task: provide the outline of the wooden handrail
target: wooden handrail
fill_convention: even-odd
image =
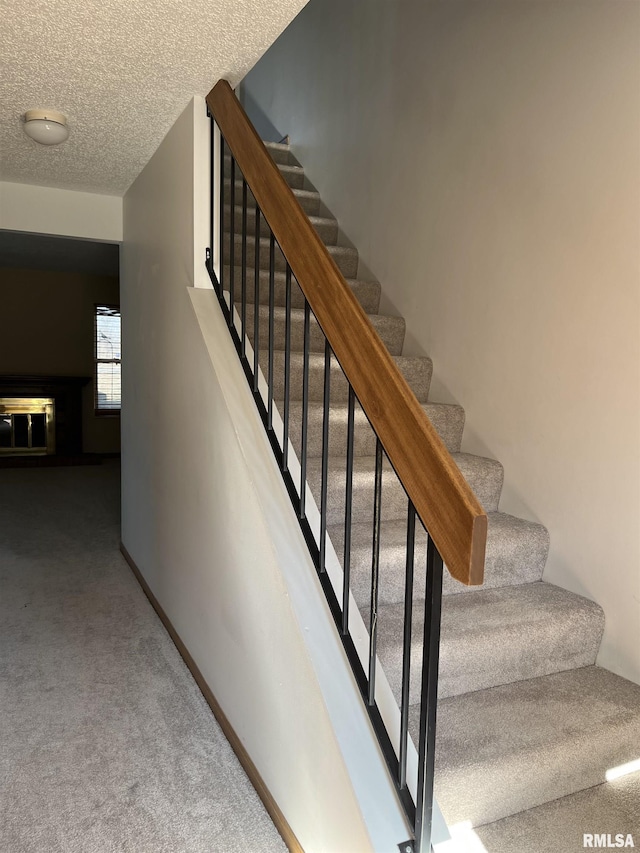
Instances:
[[[313,312],[418,514],[434,541],[452,577],[466,584],[481,584],[483,579],[487,529],[487,516],[364,312],[249,120],[227,81],[221,79],[206,97],[207,104]]]

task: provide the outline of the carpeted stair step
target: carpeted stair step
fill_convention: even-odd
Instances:
[[[495,853],[558,853],[561,838],[562,853],[582,853],[585,849],[585,833],[611,836],[612,844],[620,848],[623,844],[630,850],[627,836],[631,835],[636,850],[640,833],[640,772],[636,771],[604,783],[479,827],[475,833],[486,850]]]
[[[547,558],[549,547],[549,533],[546,527],[540,524],[505,513],[493,511],[487,513],[488,527],[484,588],[497,588],[519,583],[524,584],[541,580]],[[446,572],[443,587],[445,594],[463,593],[475,589],[459,583]]]
[[[547,583],[539,582],[495,589],[479,590],[472,594],[448,596],[443,599],[440,653],[439,694],[441,698],[477,691],[500,685],[594,664],[604,628],[604,615],[600,607],[588,599]],[[401,685],[404,604],[381,605],[378,612],[378,655],[395,695],[399,700]],[[413,610],[410,691],[410,703],[419,703],[424,615],[424,602],[416,598]],[[368,621],[368,605],[360,610]]]
[[[399,354],[402,349],[405,331],[405,324],[402,318],[374,314],[368,318],[389,351],[393,354]],[[291,309],[291,348],[299,353],[303,349],[304,331],[304,311],[300,309]],[[285,308],[278,307],[274,308],[274,349],[284,350],[286,313]],[[269,342],[269,307],[261,305],[259,309],[259,347],[267,350]],[[312,315],[310,325],[310,350],[324,353],[325,338],[317,322]],[[246,305],[247,335],[253,344],[253,327],[254,305]]]
[[[290,146],[284,143],[264,142],[264,144],[273,160],[279,164],[289,164],[293,163],[297,165],[297,163],[290,150]]]
[[[350,279],[346,279],[347,284],[360,304],[367,314],[377,314],[379,307],[381,290],[379,282]],[[285,272],[276,271],[274,275],[274,303],[278,306],[285,306],[286,284]],[[260,270],[259,289],[259,298],[260,304],[267,305],[269,298],[269,270]],[[241,296],[242,267],[237,265],[234,269],[234,296],[238,312],[240,310]],[[294,308],[304,308],[304,301],[302,291],[292,276],[291,293],[291,303]],[[255,289],[254,270],[250,268],[247,272],[247,291],[246,298],[247,304],[252,304],[254,300]],[[224,275],[224,289],[228,291],[229,273],[229,267],[225,266],[223,271]]]
[[[291,190],[304,211],[309,215],[319,216],[321,200],[318,192],[313,190],[295,189]],[[242,196],[242,180],[235,180],[235,204],[241,204]],[[224,183],[224,201],[226,205],[230,205],[230,181]],[[249,190],[247,196],[247,208],[255,208],[255,199]]]
[[[304,170],[301,166],[290,163],[277,163],[280,172],[288,184],[291,188],[300,189],[304,188]],[[224,178],[229,180],[231,172],[231,159],[230,155],[225,155],[224,162]],[[235,174],[236,180],[241,178],[241,172],[236,162],[236,172]]]
[[[464,424],[464,410],[459,405],[449,404],[423,403],[422,407],[450,452],[459,452]],[[329,431],[329,452],[332,457],[346,458],[348,408],[346,403],[333,403],[330,410]],[[354,414],[354,455],[359,456],[375,455],[376,437],[361,407],[356,403]],[[307,452],[309,457],[322,455],[323,411],[322,401],[315,401],[309,404],[308,415],[308,429]],[[302,414],[302,401],[293,401],[290,405],[290,433],[297,453],[300,449],[300,444],[297,440],[301,434]],[[279,404],[279,409],[283,412],[283,406]]]
[[[472,454],[463,453],[451,454],[461,472],[471,487],[486,512],[497,511],[504,478],[503,466],[496,460]]]
[[[333,245],[326,248],[345,278],[353,278],[357,277],[358,261],[358,254],[356,250],[349,247]],[[270,241],[266,238],[260,238],[260,252],[259,265],[261,269],[268,270],[270,262]],[[255,263],[255,237],[247,237],[246,253],[247,265],[253,272]],[[276,243],[274,251],[274,265],[276,270],[284,272],[286,268],[285,257]],[[234,256],[236,266],[242,267],[242,239],[240,234],[234,234],[235,252]],[[224,244],[223,257],[224,264],[228,266],[229,258],[229,244],[227,239]]]
[[[325,245],[336,245],[338,234],[338,222],[332,218],[317,216],[309,216],[311,223]],[[242,212],[241,200],[235,198],[236,204],[234,211],[234,232],[240,235],[242,227]],[[247,209],[247,236],[255,236],[255,207]],[[270,237],[270,229],[264,217],[261,216],[260,221],[261,237]],[[225,205],[224,211],[226,232],[230,231],[230,205]]]
[[[607,770],[638,759],[640,739],[640,687],[601,668],[590,666],[440,700],[438,708],[436,771],[436,797],[449,824],[469,821],[476,827],[603,783]],[[414,743],[418,742],[419,708],[416,704],[410,711],[410,730]],[[566,850],[560,837],[556,851]]]
[[[468,454],[457,453],[452,455],[472,489],[489,510],[497,509],[503,478],[503,468],[497,461]],[[354,523],[372,523],[375,469],[375,456],[361,456],[354,459],[352,509]],[[407,495],[389,463],[384,462],[382,478],[381,516],[383,520],[405,520],[407,511]],[[329,458],[327,524],[341,524],[344,520],[345,496],[345,460]],[[318,503],[320,499],[321,458],[313,457],[308,460],[307,468],[309,485]]]
[[[414,356],[394,356],[393,359],[420,402],[427,402],[432,372],[432,363],[430,358]],[[324,354],[311,353],[309,364],[309,399],[313,401],[323,401]],[[332,403],[346,402],[348,398],[348,385],[337,360],[333,357],[331,369],[331,397]],[[303,355],[298,352],[292,352],[290,359],[291,369],[290,394],[291,400],[302,400]],[[278,350],[274,355],[274,399],[284,399],[284,373],[285,353]],[[260,355],[260,365],[266,377],[268,360],[267,353],[261,350]]]
[[[490,512],[488,516],[488,528],[484,583],[481,587],[469,587],[458,582],[445,569],[443,583],[443,593],[447,595],[535,582],[541,580],[549,545],[549,533],[542,525],[499,512]],[[406,520],[386,522],[382,525],[380,547],[379,604],[392,604],[404,601],[406,554]],[[372,531],[370,525],[353,524],[351,534],[351,587],[358,606],[367,606],[370,599],[372,552]],[[426,535],[419,524],[416,533],[414,560],[414,588],[417,598],[423,597],[425,588]],[[344,524],[329,527],[329,536],[341,561],[344,551]]]

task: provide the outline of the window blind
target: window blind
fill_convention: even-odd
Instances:
[[[121,315],[118,307],[102,305],[96,305],[95,314],[95,362],[96,366],[95,397],[96,412],[120,411],[121,406]]]

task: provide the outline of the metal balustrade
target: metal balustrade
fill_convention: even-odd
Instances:
[[[346,365],[341,365],[319,316],[308,299],[303,280],[297,280],[286,252],[281,246],[221,128],[217,154],[212,139],[212,172],[220,175],[218,222],[212,195],[211,249],[207,253],[207,268],[302,531],[340,637],[414,837],[399,846],[401,850],[427,853],[431,848],[436,717],[443,560],[400,476],[406,496],[406,554],[400,714],[399,732],[388,732],[376,699],[377,650],[381,553],[385,472],[397,472],[376,428],[375,418],[355,391]],[[365,661],[351,633],[351,544],[353,519],[356,406],[361,406],[375,435],[375,466],[371,534],[371,581],[368,614],[369,644]],[[341,373],[348,386],[344,470],[337,473],[340,480],[344,477],[343,547],[340,554],[342,575],[338,584],[327,570],[328,554],[334,550],[328,534],[329,483],[336,470],[330,468],[331,390]],[[309,446],[310,366],[312,329],[315,337],[320,332],[324,338],[320,486],[312,503],[308,486]],[[425,596],[417,778],[412,781],[408,770],[410,685],[413,612]],[[292,287],[301,287],[303,303],[302,379],[295,392],[301,397],[300,435],[292,436]],[[278,251],[284,256],[284,342],[284,359],[278,358],[279,373],[276,369],[276,336],[275,261]],[[426,589],[414,590],[416,538],[427,537]],[[260,256],[265,224],[268,237],[268,294],[262,292]],[[248,206],[255,207],[252,263],[248,251]],[[213,258],[214,228],[218,229],[218,262],[216,271]],[[237,195],[241,204],[239,235],[236,226]],[[248,320],[250,297],[253,301],[253,325]],[[474,505],[474,520],[484,517],[482,511]],[[224,92],[225,108],[236,109],[226,102],[233,94]],[[282,389],[281,398],[276,400],[275,385]],[[254,131],[251,145],[261,145]],[[235,189],[239,177],[242,181],[240,194]],[[409,788],[416,792],[415,802]]]

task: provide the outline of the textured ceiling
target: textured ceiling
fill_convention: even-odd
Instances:
[[[307,0],[88,0],[5,0],[0,6],[0,179],[118,195],[123,194],[149,159],[170,127],[194,94],[205,95],[220,78],[226,78],[235,86],[299,11]],[[67,114],[70,131],[69,140],[61,146],[46,148],[32,141],[23,132],[20,117],[28,109],[38,107],[54,109]]]

